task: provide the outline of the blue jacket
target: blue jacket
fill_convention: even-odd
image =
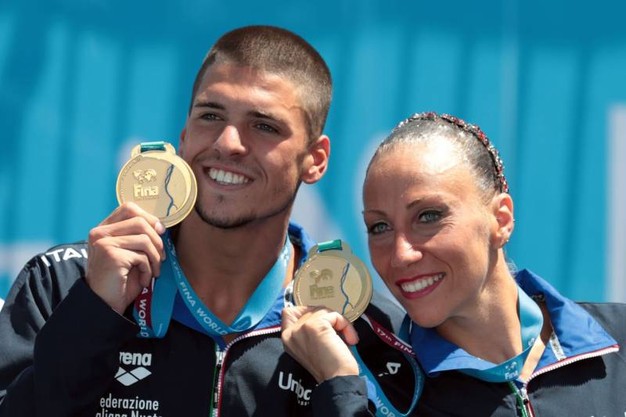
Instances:
[[[359,377],[337,378],[318,385],[312,376],[285,352],[280,337],[280,314],[284,303],[283,294],[278,294],[274,306],[257,326],[226,345],[210,337],[185,316],[179,304],[165,336],[161,339],[136,337],[139,329],[129,315],[122,317],[109,308],[84,282],[87,259],[87,244],[81,242],[56,247],[33,258],[20,273],[0,314],[0,417],[57,416],[113,417],[278,416],[370,415],[365,381]],[[402,355],[397,351],[390,351],[364,320],[359,318],[355,324],[360,337],[359,348],[362,357],[394,404],[405,406],[411,400],[405,394],[408,365],[391,375],[385,372],[388,363],[402,363]],[[365,314],[385,328],[392,329],[402,321],[403,313],[390,301],[376,295]],[[290,225],[289,236],[305,257],[313,244],[298,226]]]
[[[583,417],[626,416],[626,359],[619,350],[619,345],[626,343],[626,305],[614,303],[576,303],[560,295],[553,287],[536,275],[524,269],[517,274],[516,279],[521,289],[538,302],[544,303],[549,313],[554,332],[535,370],[527,381],[518,380],[511,383],[495,383],[482,381],[454,370],[462,367],[468,363],[458,360],[459,347],[455,355],[441,355],[442,347],[450,344],[438,336],[434,330],[414,328],[412,332],[412,343],[421,365],[428,376],[419,403],[417,415],[422,416],[579,416]],[[479,360],[466,353],[464,361]]]

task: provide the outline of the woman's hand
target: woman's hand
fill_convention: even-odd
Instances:
[[[286,351],[313,375],[318,383],[336,376],[359,375],[358,365],[347,345],[355,345],[359,339],[356,330],[350,322],[339,313],[324,308],[314,307],[286,307],[282,313],[282,338]]]

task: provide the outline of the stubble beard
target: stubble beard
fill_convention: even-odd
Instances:
[[[202,221],[210,226],[225,230],[241,228],[256,222],[261,222],[282,214],[290,212],[293,206],[300,185],[299,181],[295,188],[284,201],[277,205],[269,208],[267,212],[255,213],[253,211],[247,214],[242,214],[237,217],[219,216],[216,214],[211,214],[200,202],[196,202],[194,209]],[[218,205],[226,199],[222,196],[218,196]]]

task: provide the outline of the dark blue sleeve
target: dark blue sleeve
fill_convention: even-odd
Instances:
[[[366,385],[364,380],[358,376],[342,376],[327,380],[319,384],[314,390],[312,395],[313,415],[321,417],[352,417],[371,416],[375,415],[369,409],[369,404]]]
[[[60,280],[56,275],[65,273],[64,268],[51,269],[36,262],[23,270],[15,282],[0,314],[0,407],[0,417],[19,416],[70,416],[97,402],[98,395],[104,392],[117,371],[119,346],[130,338],[134,337],[137,331],[136,325],[113,311],[89,288],[83,279],[67,277]]]

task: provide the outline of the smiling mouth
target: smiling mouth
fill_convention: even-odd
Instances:
[[[249,183],[250,179],[243,175],[220,169],[210,168],[208,173],[210,178],[216,182],[221,185],[239,185]]]
[[[399,284],[403,292],[408,293],[413,293],[421,291],[427,288],[432,286],[444,278],[444,274],[442,273],[439,274],[434,275],[427,277],[423,277],[417,280],[410,281]]]

